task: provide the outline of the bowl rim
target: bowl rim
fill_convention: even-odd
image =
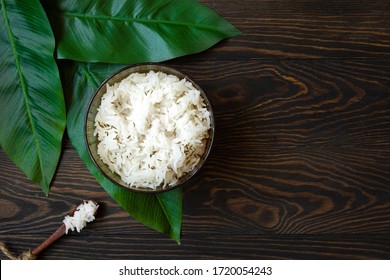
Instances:
[[[120,187],[126,190],[133,192],[147,194],[157,194],[173,190],[187,184],[200,170],[205,164],[213,146],[215,131],[215,123],[214,114],[211,103],[206,94],[197,82],[187,73],[175,67],[166,65],[167,64],[156,62],[148,62],[144,63],[137,63],[125,66],[107,77],[94,92],[90,98],[84,118],[84,140],[87,147],[88,153],[95,166],[103,176],[116,186]],[[209,129],[209,143],[210,143],[202,156],[202,160],[200,164],[195,167],[183,182],[179,182],[171,187],[169,185],[165,188],[157,187],[158,189],[141,188],[126,186],[119,183],[112,178],[101,168],[91,150],[88,135],[88,116],[94,101],[98,93],[112,78],[126,70],[141,66],[149,66],[169,69],[182,75],[196,87],[201,93],[202,97],[207,105],[207,108],[210,113],[210,121],[211,125]],[[168,74],[162,68],[161,72]],[[149,69],[155,71],[155,69]]]

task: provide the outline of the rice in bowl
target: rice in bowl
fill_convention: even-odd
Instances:
[[[192,171],[198,165],[205,150],[211,124],[210,113],[200,92],[191,82],[184,78],[180,80],[177,76],[158,71],[151,71],[144,73],[133,73],[119,82],[112,85],[107,84],[106,91],[102,96],[94,122],[94,135],[98,138],[97,153],[101,160],[129,186],[137,188],[146,188],[154,190],[158,187],[165,188],[176,184],[182,176]]]

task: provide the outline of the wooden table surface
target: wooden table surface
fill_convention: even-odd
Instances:
[[[182,244],[178,245],[171,239],[138,223],[116,204],[91,175],[66,137],[62,157],[48,198],[0,151],[0,239],[16,254],[34,247],[49,235],[68,212],[86,198],[95,199],[102,204],[98,219],[79,234],[61,239],[41,255],[41,259],[359,259],[390,259],[390,1],[329,0],[289,0],[201,1],[238,27],[244,34],[219,43],[205,52],[166,62],[191,74],[205,90],[214,108],[217,128],[214,147],[206,165],[188,188],[184,189],[183,206]]]

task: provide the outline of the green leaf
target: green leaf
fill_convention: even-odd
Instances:
[[[180,243],[180,237],[182,213],[182,191],[180,188],[167,192],[159,194],[145,194],[132,192],[116,186],[108,180],[100,172],[91,159],[86,146],[84,126],[86,111],[93,94],[103,80],[115,71],[120,69],[121,65],[88,64],[78,63],[75,69],[74,82],[74,86],[72,95],[73,101],[68,113],[68,134],[72,143],[79,155],[93,175],[101,185],[112,197],[125,210],[138,221],[158,231],[168,235],[177,242]]]
[[[127,63],[147,62],[158,62],[181,56],[200,52],[207,49],[221,40],[240,34],[240,31],[212,10],[194,0],[125,1],[121,0],[96,1],[90,0],[64,0],[60,1],[44,0],[44,5],[51,21],[58,46],[57,51],[57,57],[87,62]]]
[[[51,181],[54,175],[61,151],[62,138],[66,122],[65,117],[65,106],[58,69],[53,56],[55,45],[54,37],[47,16],[38,0],[20,1],[14,1],[0,0],[0,145],[4,151],[17,166],[33,181],[40,185],[44,193],[48,195]]]

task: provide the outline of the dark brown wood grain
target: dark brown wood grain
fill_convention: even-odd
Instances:
[[[82,162],[66,136],[62,157],[48,198],[21,173],[0,148],[0,238],[15,254],[33,248],[49,236],[59,225],[65,215],[85,198],[96,200],[101,204],[97,220],[79,234],[73,233],[63,238],[41,255],[42,259],[360,259],[389,259],[390,252],[390,5],[385,1],[202,1],[238,27],[244,34],[220,43],[208,51],[166,62],[190,74],[201,86],[209,97],[215,113],[216,131],[213,149],[205,166],[184,189],[182,240],[181,245],[135,221],[101,188]]]
[[[317,0],[306,1],[273,0],[265,1],[253,0],[251,1],[201,1],[225,17],[242,31],[243,35],[231,40],[226,41],[209,50],[211,59],[232,58],[248,59],[252,58],[265,59],[298,59],[349,58],[364,57],[377,58],[390,57],[390,3],[386,1],[363,1],[359,0],[323,1]]]
[[[222,236],[196,235],[184,235],[181,245],[173,245],[169,239],[155,233],[145,234],[141,241],[140,235],[130,233],[117,235],[95,234],[89,234],[83,232],[78,236],[65,236],[54,245],[39,255],[43,259],[103,259],[107,260],[114,259],[173,259],[369,259],[388,259],[388,237],[381,235],[339,235],[335,236],[331,235],[254,235],[250,234]],[[29,247],[31,243],[36,243],[40,242],[36,235],[14,235],[10,236],[4,235],[3,239],[10,241],[10,249],[19,253]]]

